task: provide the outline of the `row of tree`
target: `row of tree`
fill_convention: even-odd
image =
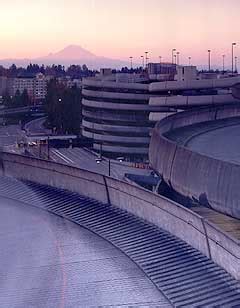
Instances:
[[[82,116],[81,97],[81,90],[75,86],[71,88],[67,88],[65,87],[55,79],[52,79],[48,84],[46,97],[45,102],[45,110],[47,114],[47,123],[48,127],[52,128],[56,133],[69,134],[79,134]]]
[[[21,107],[28,106],[32,104],[32,102],[28,94],[27,90],[24,90],[21,94],[19,90],[17,90],[14,96],[11,96],[7,93],[4,94],[2,98],[3,102],[3,105],[8,108],[16,108]]]
[[[21,67],[17,67],[14,63],[8,68],[6,68],[2,66],[0,66],[0,76],[10,77],[12,78],[21,76],[33,76],[37,74],[38,73],[42,73],[46,75],[50,75],[56,77],[60,77],[69,76],[72,78],[79,78],[93,76],[95,75],[97,71],[91,70],[84,64],[82,66],[78,65],[72,65],[67,68],[66,68],[62,65],[58,65],[46,66],[42,65],[40,66],[37,64],[31,64],[31,63],[25,68]]]

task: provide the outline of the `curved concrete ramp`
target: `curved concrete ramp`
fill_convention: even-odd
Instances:
[[[0,293],[0,305],[4,308],[17,308],[21,307],[32,308],[63,308],[74,307],[78,308],[95,307],[148,307],[171,308],[170,303],[138,267],[125,255],[108,242],[84,228],[67,220],[35,207],[7,198],[0,197],[0,244],[1,248],[0,257],[1,288]],[[34,193],[21,183],[14,182],[14,187],[24,193],[27,191],[26,197],[34,198]],[[4,181],[0,180],[1,186]],[[9,181],[5,182],[11,185]]]
[[[234,162],[220,159],[195,150],[187,146],[194,138],[208,131],[217,130],[229,125],[239,125],[240,109],[239,104],[233,105],[227,105],[201,108],[182,112],[169,117],[159,122],[155,127],[152,134],[149,151],[149,157],[151,165],[163,178],[170,187],[181,195],[197,201],[204,206],[209,206],[214,209],[223,213],[239,219],[240,217],[240,206],[239,208],[240,192],[238,183],[240,176],[240,165]],[[226,135],[225,138],[232,138],[235,136],[230,136]],[[178,133],[178,138],[171,138]]]
[[[230,275],[198,251],[190,246],[186,243],[165,231],[138,218],[120,209],[80,195],[76,193],[26,181],[27,189],[23,190],[18,181],[4,177],[1,179],[0,194],[4,196],[10,196],[15,199],[38,206],[43,207],[49,211],[66,218],[93,231],[113,244],[125,253],[140,267],[171,302],[176,307],[231,307],[240,305],[240,291],[239,282],[231,277]]]

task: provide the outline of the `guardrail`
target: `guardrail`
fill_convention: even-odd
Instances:
[[[0,174],[17,178],[17,179],[28,180],[42,184],[69,190],[69,191],[76,192],[84,196],[90,197],[105,203],[109,203],[115,206],[123,209],[175,235],[203,253],[230,273],[236,278],[240,280],[240,250],[239,241],[230,237],[230,236],[197,214],[186,208],[168,199],[131,184],[98,174],[66,165],[44,160],[8,153],[2,153],[0,159]]]

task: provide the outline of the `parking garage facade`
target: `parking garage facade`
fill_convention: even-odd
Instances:
[[[82,89],[83,98],[82,102],[83,108],[83,134],[85,137],[92,138],[94,142],[93,145],[94,149],[112,157],[123,156],[132,160],[146,160],[148,155],[148,150],[150,139],[150,131],[154,123],[149,121],[149,115],[150,109],[149,102],[150,94],[149,96],[148,84],[139,83],[115,82],[117,80],[105,81],[95,78],[88,78],[83,81],[83,91]]]

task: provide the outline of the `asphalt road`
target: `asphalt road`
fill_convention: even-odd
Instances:
[[[49,129],[47,129],[43,126],[44,120],[45,122],[46,117],[42,117],[31,121],[26,124],[24,128],[26,131],[27,135],[31,136],[32,135],[49,135],[53,132]]]
[[[96,161],[97,156],[81,148],[65,149],[61,149],[51,149],[51,158],[55,161],[75,166],[80,168],[85,169],[102,174],[109,175],[109,160],[102,160],[98,165]],[[125,163],[116,162],[115,160],[110,160],[110,175],[119,179],[123,179],[125,173],[132,173],[141,175],[145,175],[150,174],[150,170],[144,169],[134,168],[123,164]]]
[[[187,147],[191,148],[193,150],[202,154],[216,158],[221,160],[230,162],[240,164],[240,125],[236,125],[232,126],[229,126],[210,131],[194,137],[187,143]]]
[[[157,307],[165,308],[170,306],[164,297],[138,267],[122,253],[106,241],[83,228],[71,222],[40,209],[12,200],[0,197],[0,271],[1,275],[0,306],[6,308],[34,308],[107,307]]]
[[[25,133],[21,130],[21,126],[19,125],[10,125],[8,126],[0,126],[0,146],[9,146],[14,145],[18,140],[22,140],[21,139],[24,134]]]

